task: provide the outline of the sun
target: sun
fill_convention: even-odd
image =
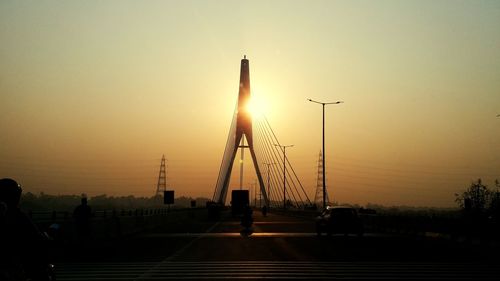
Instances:
[[[259,99],[254,96],[252,96],[248,102],[246,106],[246,109],[250,114],[253,118],[259,118],[263,116],[265,112],[267,107],[266,103]]]

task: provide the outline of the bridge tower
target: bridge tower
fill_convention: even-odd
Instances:
[[[165,156],[163,155],[161,160],[160,169],[159,173],[157,186],[156,191],[156,196],[163,196],[164,192],[165,190],[166,192],[166,163]]]
[[[322,152],[320,149],[318,163],[318,167],[317,182],[315,195],[314,202],[317,206],[322,206],[323,188],[323,168],[324,170],[322,159],[323,157]],[[326,200],[327,204],[329,202],[328,193],[327,191],[325,192],[326,196]]]
[[[249,61],[245,56],[241,61],[239,90],[237,106],[233,118],[227,141],[214,193],[212,201],[224,205],[226,200],[230,178],[235,157],[239,148],[243,149],[248,148],[250,152],[260,188],[263,197],[266,205],[269,206],[268,196],[267,195],[254,148],[252,128],[252,117],[249,109],[250,95]],[[244,142],[245,138],[248,141],[246,146]]]

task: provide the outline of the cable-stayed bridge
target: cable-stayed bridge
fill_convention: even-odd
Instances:
[[[362,219],[367,231],[363,235],[331,234],[325,237],[317,234],[314,210],[275,210],[269,215],[254,209],[253,216],[254,222],[251,230],[242,230],[241,220],[223,208],[216,220],[204,208],[191,208],[175,212],[135,214],[114,215],[99,222],[95,217],[92,221],[94,234],[86,240],[62,240],[54,255],[57,280],[230,280],[295,279],[306,280],[329,279],[357,280],[361,279],[384,280],[498,280],[500,275],[499,247],[498,238],[477,241],[436,232],[427,232],[431,228],[422,224],[420,220],[409,221],[385,217],[377,218],[368,213]],[[240,85],[238,100],[231,125],[212,200],[225,205],[234,163],[238,150],[249,150],[257,176],[259,188],[267,207],[301,208],[312,205],[291,163],[285,154],[287,145],[282,145],[266,117],[258,119],[251,115],[248,107],[250,98],[249,62],[245,57],[241,62]],[[163,159],[157,190],[165,189],[165,164]],[[322,191],[317,188],[315,202]],[[126,228],[141,230],[125,232]],[[103,235],[97,235],[99,225]],[[323,166],[318,167],[318,175],[322,170]],[[240,173],[240,188],[243,180]]]
[[[238,149],[242,149],[242,158],[244,149],[249,149],[257,176],[259,186],[265,205],[276,207],[301,207],[310,206],[311,202],[294,169],[285,153],[285,147],[280,142],[266,117],[255,118],[250,111],[250,102],[251,98],[249,60],[245,57],[241,61],[240,79],[238,101],[233,116],[213,197],[213,201],[225,205],[234,162]],[[263,179],[262,171],[267,171],[267,183]],[[268,165],[274,163],[277,165]]]

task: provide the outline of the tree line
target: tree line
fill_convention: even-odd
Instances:
[[[480,178],[477,181],[473,181],[467,189],[461,193],[455,194],[455,201],[467,216],[489,218],[497,221],[500,219],[500,184],[498,180],[495,180],[495,188],[490,188],[484,184]]]
[[[496,220],[500,220],[500,182],[495,180],[493,188],[489,188],[480,178],[476,181],[473,181],[467,189],[460,193],[455,194],[455,201],[463,213],[469,216],[484,217],[494,218]],[[50,195],[42,192],[38,194],[27,192],[21,197],[20,207],[25,210],[36,211],[71,211],[80,204],[81,198],[86,194],[78,195]],[[138,197],[132,195],[124,196],[110,196],[103,194],[87,198],[93,210],[157,208],[165,207],[162,196]],[[404,206],[394,207],[390,207],[374,204],[369,204],[365,207],[379,211],[393,213],[442,213],[447,213],[452,212],[454,210],[438,208],[421,208]],[[201,197],[194,198],[182,196],[175,199],[175,204],[171,207],[190,207],[192,201],[196,201],[196,207],[204,207],[210,199]],[[355,205],[357,208],[362,206]]]
[[[125,209],[127,210],[134,209],[163,208],[167,206],[163,204],[163,196],[141,197],[137,197],[132,195],[126,196],[109,196],[105,194],[88,197],[88,203],[92,208],[92,210],[110,210],[114,209],[118,210]],[[37,194],[28,192],[23,195],[19,206],[24,210],[29,211],[73,211],[75,207],[79,205],[82,197],[86,197],[85,194],[79,195],[51,195],[43,193]],[[175,204],[170,207],[176,208],[191,207],[191,201],[196,201],[196,207],[204,207],[206,203],[209,199],[201,197],[194,198],[190,197],[183,196],[175,198]]]

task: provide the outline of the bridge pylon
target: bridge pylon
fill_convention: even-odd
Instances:
[[[239,90],[237,106],[233,118],[226,145],[212,201],[224,205],[226,200],[230,178],[235,157],[239,148],[243,149],[248,148],[250,152],[262,195],[264,199],[266,206],[270,206],[260,170],[258,160],[255,153],[252,129],[252,116],[249,109],[250,95],[249,61],[245,56],[241,61]],[[247,141],[247,145],[240,145],[244,137]]]

